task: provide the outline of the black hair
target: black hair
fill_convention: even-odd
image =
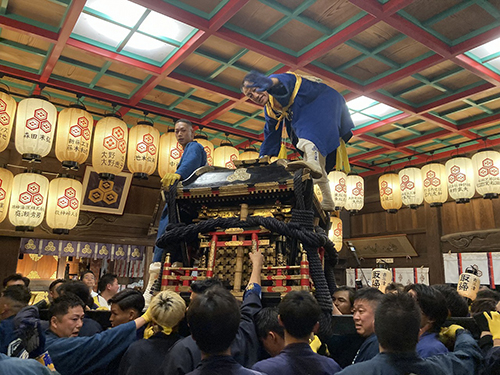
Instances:
[[[404,292],[404,285],[400,283],[394,282],[390,282],[386,287],[385,291],[386,293],[395,291],[400,293]]]
[[[79,297],[81,301],[83,301],[87,306],[92,307],[94,303],[93,302],[88,286],[84,282],[75,280],[64,283],[60,286],[57,289],[58,294],[63,295],[67,295],[65,294],[71,293]]]
[[[432,287],[442,293],[445,299],[447,308],[449,312],[449,316],[454,317],[465,317],[469,316],[469,310],[467,300],[458,293],[456,289],[448,285],[444,284],[439,284],[437,285],[433,285]]]
[[[278,306],[279,315],[286,331],[294,338],[302,339],[309,336],[313,330],[314,326],[318,322],[321,311],[320,307],[316,300],[309,292],[303,291],[292,291],[285,296]]]
[[[132,289],[124,289],[112,297],[108,302],[110,304],[117,304],[120,308],[120,309],[124,311],[130,308],[135,309],[139,313],[141,313],[145,305],[145,301],[142,293],[136,290]]]
[[[80,274],[80,280],[84,280],[83,279],[86,274],[92,274],[94,277],[95,279],[95,273],[89,269],[86,270]]]
[[[8,298],[16,302],[21,305],[26,306],[29,302],[31,298],[31,292],[26,286],[22,285],[11,285],[4,289],[2,293],[2,297]]]
[[[497,303],[500,301],[500,293],[498,293],[498,292],[488,288],[480,290],[479,290],[477,294],[476,299],[483,298],[490,298],[494,299]]]
[[[98,285],[98,291],[102,293],[106,288],[108,284],[113,284],[114,280],[117,279],[117,275],[108,273],[108,274],[103,275],[99,280]]]
[[[212,287],[222,287],[222,283],[216,278],[206,278],[208,279],[194,281],[191,285],[191,288],[192,292],[198,294],[202,294]]]
[[[85,312],[85,305],[83,301],[76,295],[72,293],[67,293],[58,298],[54,300],[49,309],[49,320],[54,316],[59,317],[63,316],[67,314],[70,308],[74,308],[80,305]]]
[[[193,299],[187,312],[187,319],[191,332],[193,338],[201,351],[208,354],[216,354],[221,353],[228,349],[236,336],[240,322],[240,312],[237,301],[229,291],[220,287],[213,287]]]
[[[284,327],[279,324],[278,316],[279,314],[277,307],[265,307],[257,313],[254,319],[257,335],[259,339],[265,339],[270,331],[277,333],[280,337],[284,338]]]
[[[473,314],[485,312],[496,311],[496,309],[497,301],[491,298],[481,298],[477,299],[477,297],[472,303],[470,307],[470,313]]]
[[[334,293],[340,291],[347,291],[349,296],[349,301],[351,305],[351,307],[354,303],[355,289],[351,287],[345,286],[347,285],[341,285],[343,286],[338,286],[334,292]],[[333,297],[333,294],[332,295]]]
[[[192,128],[193,126],[192,122],[190,120],[184,119],[179,119],[175,122],[174,126],[181,122],[186,124]]]
[[[370,287],[366,287],[360,289],[356,291],[354,298],[354,301],[359,300],[365,300],[375,304],[375,307],[381,301],[384,295],[379,289]]]
[[[4,280],[3,278],[3,285],[4,289],[6,287],[8,282],[12,281],[16,281],[21,280],[23,281],[26,287],[29,287],[30,281],[30,279],[21,275],[21,274],[18,273],[7,276]]]
[[[416,293],[418,304],[423,314],[431,320],[433,321],[432,327],[428,330],[431,332],[438,332],[448,316],[448,310],[444,296],[436,289],[424,284],[410,284],[405,287],[405,292],[412,290]]]
[[[391,293],[384,295],[377,308],[375,314],[375,332],[381,346],[386,350],[393,352],[414,352],[418,341],[418,337],[420,329],[421,317],[420,311],[415,300],[410,295],[402,293]]]
[[[61,283],[62,284],[66,283],[68,281],[64,279],[57,279],[53,281],[49,286],[49,291],[53,291],[53,290],[56,286],[56,285]]]

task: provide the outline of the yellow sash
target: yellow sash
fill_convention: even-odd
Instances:
[[[296,82],[290,98],[289,102],[286,107],[281,107],[276,99],[271,95],[269,95],[269,100],[265,107],[268,116],[278,121],[274,130],[278,130],[280,122],[285,118],[290,119],[288,111],[293,104],[302,82],[302,78],[296,74],[292,72],[287,73],[292,74],[296,77]],[[275,115],[275,111],[279,113],[279,117]]]
[[[338,171],[344,171],[349,174],[351,170],[348,158],[346,147],[344,140],[340,137],[340,143],[338,149],[337,147],[336,162],[336,168],[334,168]]]

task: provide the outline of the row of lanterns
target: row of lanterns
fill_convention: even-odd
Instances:
[[[0,153],[8,147],[14,121],[16,118],[15,147],[25,160],[38,162],[50,152],[55,137],[55,155],[65,168],[76,169],[88,159],[94,121],[92,115],[86,111],[84,106],[73,105],[57,113],[57,108],[43,97],[33,97],[21,100],[19,104],[6,92],[0,91]],[[145,179],[155,171],[158,163],[158,170],[161,177],[175,171],[182,155],[182,148],[176,139],[173,130],[160,136],[159,131],[153,127],[153,122],[141,121],[129,130],[127,125],[119,116],[109,115],[96,122],[92,151],[92,164],[102,179],[113,179],[115,175],[122,171],[127,159],[127,167],[134,177]],[[206,150],[209,164],[234,169],[234,160],[241,159],[258,158],[258,151],[251,147],[241,154],[227,139],[216,149],[206,136],[200,135],[197,140]]]
[[[347,175],[344,171],[333,171],[328,174],[328,178],[333,201],[336,210],[340,210],[344,208],[352,213],[356,213],[362,209],[364,205],[364,180],[361,176],[354,174]]]
[[[488,199],[496,198],[500,192],[500,152],[489,150],[484,150],[477,153],[471,158],[460,156],[455,157],[447,161],[445,165],[438,163],[431,163],[424,166],[420,169],[415,167],[404,168],[398,173],[386,173],[379,177],[379,191],[382,208],[390,213],[394,213],[404,205],[415,209],[425,201],[433,207],[442,205],[448,199],[448,195],[458,203],[468,203],[476,192]]]
[[[8,170],[0,167],[0,223],[6,218],[8,212],[9,220],[18,230],[32,231],[34,227],[40,225],[45,217],[48,226],[57,234],[67,233],[71,229],[75,227],[78,221],[82,196],[82,184],[76,179],[66,176],[61,176],[50,181],[44,176],[38,173],[28,172],[14,175]]]

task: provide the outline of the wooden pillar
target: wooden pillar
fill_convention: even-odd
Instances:
[[[444,266],[441,245],[442,228],[441,213],[442,207],[430,207],[430,205],[425,202],[425,217],[426,239],[429,268],[429,280],[431,285],[436,284],[441,284],[445,282],[444,273]]]

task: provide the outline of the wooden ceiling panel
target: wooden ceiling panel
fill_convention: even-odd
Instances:
[[[401,140],[405,138],[410,137],[414,135],[415,134],[407,130],[398,130],[390,133],[385,134],[384,137],[384,138],[396,143]]]
[[[266,72],[271,70],[276,67],[279,63],[278,61],[268,58],[257,53],[252,51],[251,51],[242,56],[238,61],[238,63],[244,66],[249,70],[247,71],[254,70],[260,71],[262,72]]]
[[[21,44],[30,47],[38,49],[45,51],[48,51],[52,44],[52,43],[36,37],[11,30],[3,28],[0,32],[1,38]]]
[[[395,94],[401,93],[419,84],[421,82],[416,79],[412,77],[406,77],[404,78],[386,86],[383,88],[386,90],[392,95],[397,95]]]
[[[196,54],[192,54],[185,59],[180,66],[180,68],[193,74],[200,75],[198,76],[206,77],[210,75],[214,71],[219,68],[221,64],[215,61]]]
[[[220,74],[216,77],[215,77],[213,81],[214,81],[237,88],[239,89],[240,85],[246,74],[246,73],[237,69],[230,67],[228,67]]]
[[[95,77],[96,76],[96,72],[81,68],[77,66],[59,61],[56,64],[52,73],[58,76],[87,84],[90,84]]]
[[[176,80],[173,80],[167,77],[160,84],[160,86],[184,93],[188,92],[191,88],[192,87],[187,84],[185,84]]]
[[[452,120],[457,121],[466,120],[478,115],[484,114],[485,112],[478,108],[471,107],[471,108],[453,113],[448,114],[446,118],[450,118]]]
[[[482,81],[482,79],[475,75],[465,70],[462,71],[447,78],[440,80],[439,83],[444,86],[452,90],[457,90],[477,82]]]
[[[352,40],[353,41],[364,46],[369,49],[374,49],[380,45],[387,42],[400,34],[397,30],[383,22],[380,22],[356,35]]]
[[[232,43],[226,41],[214,36],[210,36],[197,50],[198,51],[208,53],[219,57],[226,60],[230,59],[240,51],[242,47]]]
[[[27,68],[38,70],[41,68],[44,60],[44,56],[28,52],[15,48],[10,47],[5,45],[0,45],[0,59],[8,62],[21,65]]]
[[[497,99],[484,104],[484,107],[488,108],[488,109],[496,111],[500,109],[500,99]]]
[[[96,85],[96,87],[105,88],[103,89],[114,91],[123,94],[127,96],[138,87],[136,84],[112,77],[111,76],[103,75],[99,80]]]
[[[155,102],[165,106],[170,106],[174,101],[178,99],[178,97],[172,94],[166,93],[155,89],[150,92],[146,95],[144,99],[147,100]]]
[[[343,44],[334,48],[319,58],[317,61],[326,65],[334,69],[341,65],[346,63],[361,55],[361,52],[345,44]]]
[[[248,101],[238,104],[235,108],[235,109],[243,111],[249,114],[249,115],[254,113],[257,111],[262,111],[262,117],[263,115],[263,109],[261,106],[257,106],[256,104],[251,103]]]
[[[117,62],[113,62],[109,68],[108,71],[114,72],[117,73],[134,78],[139,79],[143,81],[147,78],[149,74],[145,71],[138,68],[135,68],[129,65]]]
[[[209,91],[205,90],[198,89],[194,92],[193,96],[207,100],[208,100],[215,103],[219,103],[223,101],[224,97],[214,92]]]
[[[403,10],[418,20],[418,21],[423,22],[432,17],[447,10],[448,9],[457,4],[461,2],[457,0],[441,0],[437,1],[431,0],[417,0],[412,3],[403,9]]]
[[[433,25],[433,29],[447,38],[452,41],[461,37],[463,37],[478,30],[486,25],[491,24],[496,22],[495,16],[490,13],[478,5],[472,4],[471,6],[449,16]]]
[[[412,129],[420,132],[423,133],[438,129],[441,129],[437,125],[427,121],[423,121],[425,122],[422,122],[412,126]]]
[[[276,43],[294,51],[297,52],[311,45],[325,34],[296,20],[292,20],[266,39],[272,42]]]
[[[383,50],[380,55],[385,57],[397,63],[402,65],[425,54],[429,52],[429,49],[423,45],[410,38],[406,38]]]
[[[419,74],[425,77],[430,80],[431,80],[444,74],[459,70],[459,69],[456,64],[450,61],[444,61],[444,62],[432,66],[419,72]]]
[[[68,7],[61,2],[47,0],[8,0],[7,11],[9,14],[13,14],[20,16],[55,27],[60,27],[67,8]]]
[[[344,72],[363,81],[365,81],[375,77],[385,72],[391,68],[389,66],[373,58],[370,57],[363,60],[357,64],[344,70]]]
[[[383,134],[389,132],[391,132],[396,129],[392,124],[387,124],[378,127],[369,132],[375,135],[378,135]]]
[[[303,15],[315,21],[320,24],[333,30],[354,17],[361,11],[347,0],[319,0],[303,12]]]
[[[218,117],[218,121],[219,120],[232,124],[233,124],[245,118],[244,116],[237,114],[233,112],[227,112]]]
[[[248,129],[259,132],[259,133],[263,131],[265,125],[263,121],[260,121],[255,119],[251,119],[242,123],[240,127],[243,128]]]
[[[432,87],[428,86],[424,86],[403,94],[402,93],[401,97],[414,103],[419,104],[425,102],[442,94],[442,92]]]
[[[258,36],[262,34],[285,16],[283,14],[266,5],[261,3],[257,0],[250,0],[239,12],[230,19],[230,23]]]
[[[196,114],[197,115],[201,115],[205,113],[207,111],[212,108],[211,106],[195,101],[189,99],[185,99],[176,106],[175,108],[181,110]]]
[[[223,0],[202,0],[204,1],[196,0],[180,0],[178,1],[194,8],[206,13],[210,13],[220,4],[224,2]]]
[[[500,87],[495,87],[488,90],[483,91],[470,97],[471,99],[475,101],[479,101],[483,99],[488,98],[500,97]],[[495,100],[497,99],[492,99]]]
[[[89,52],[72,47],[67,46],[62,50],[61,56],[65,57],[90,65],[100,68],[108,61],[105,58],[98,56]]]

